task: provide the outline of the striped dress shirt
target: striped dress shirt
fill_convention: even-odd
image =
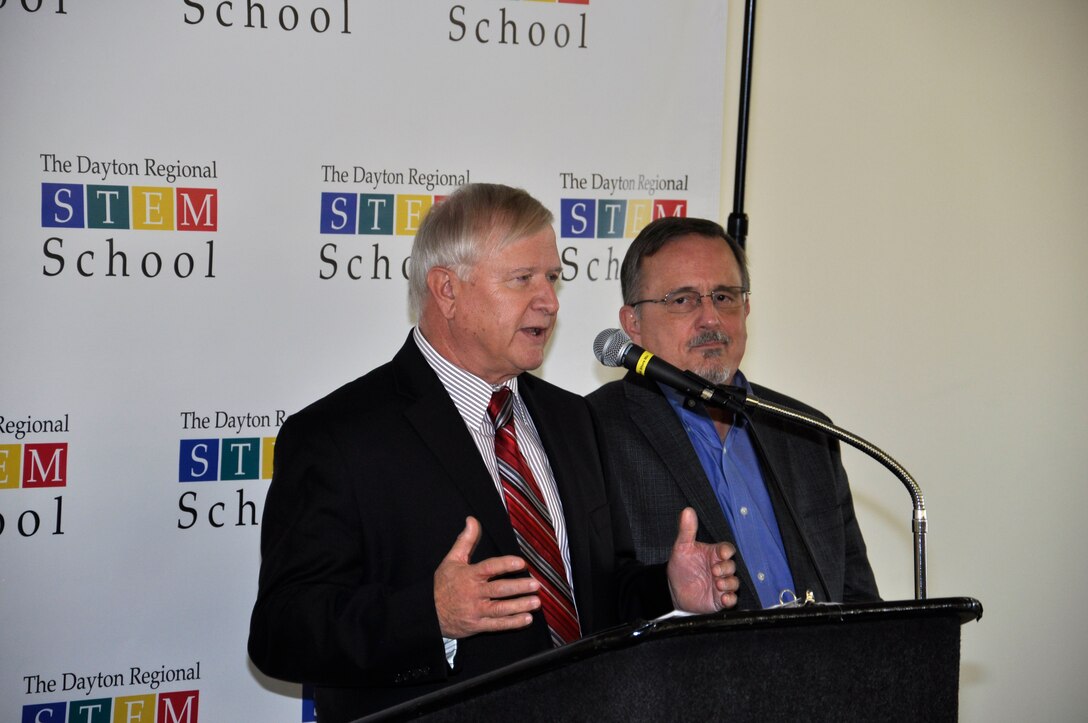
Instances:
[[[449,395],[472,437],[491,476],[500,500],[505,503],[495,450],[495,429],[487,411],[493,392],[499,388],[449,362],[431,346],[417,326],[413,330],[413,338],[421,352]],[[510,388],[514,398],[513,413],[519,450],[529,466],[539,486],[552,520],[568,580],[573,591],[573,581],[564,515],[555,480],[536,427],[518,391],[517,376],[500,385]],[[456,649],[456,640],[446,639],[447,658],[451,665]]]

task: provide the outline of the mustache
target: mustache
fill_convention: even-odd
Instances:
[[[710,343],[720,343],[728,345],[732,342],[731,337],[723,331],[717,330],[708,330],[698,334],[690,340],[687,345],[689,350],[700,345]]]

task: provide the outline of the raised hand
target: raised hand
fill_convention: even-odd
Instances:
[[[678,534],[668,561],[667,570],[670,591],[674,605],[679,610],[692,613],[708,613],[736,605],[739,581],[735,574],[736,566],[732,558],[736,550],[730,543],[724,542],[713,544],[702,543],[695,540],[698,529],[698,519],[694,509],[688,507],[681,511]]]
[[[515,629],[529,626],[532,621],[531,611],[538,609],[541,603],[536,593],[541,585],[531,577],[493,579],[499,576],[527,569],[525,561],[518,556],[506,556],[487,559],[475,564],[469,562],[480,538],[481,526],[475,518],[470,516],[449,552],[437,568],[434,577],[434,600],[443,637],[457,639],[480,633]]]

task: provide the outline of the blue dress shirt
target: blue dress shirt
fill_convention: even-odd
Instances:
[[[661,384],[666,397],[684,426],[736,540],[739,550],[764,608],[793,599],[794,585],[777,521],[750,433],[748,420],[738,414],[723,443],[703,404],[697,403],[689,409],[684,403],[685,398],[678,392]],[[751,390],[747,381],[738,370],[733,384]]]

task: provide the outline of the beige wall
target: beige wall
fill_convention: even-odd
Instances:
[[[974,596],[984,604],[984,619],[963,629],[961,699],[962,720],[1083,720],[1088,704],[1088,625],[1081,607],[1088,596],[1088,567],[1081,554],[1088,484],[1085,467],[1088,408],[1088,245],[1088,4],[1080,0],[907,2],[765,0],[759,4],[746,207],[754,289],[747,371],[752,378],[811,402],[900,460],[920,481],[930,514],[929,597]],[[913,597],[909,497],[889,473],[851,449],[846,462],[884,597]],[[723,218],[731,207],[743,1],[731,2]]]

